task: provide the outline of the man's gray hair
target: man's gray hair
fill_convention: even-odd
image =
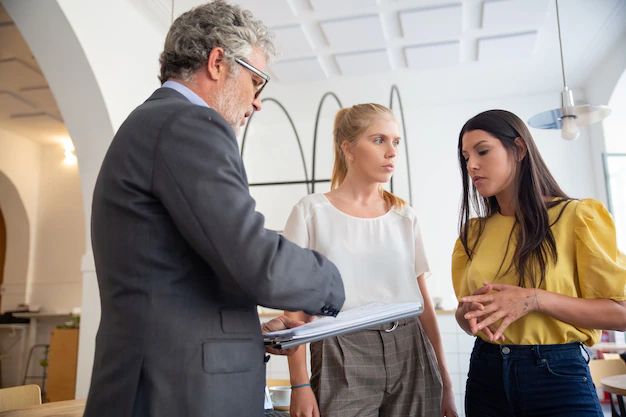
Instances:
[[[235,63],[235,58],[245,59],[249,57],[254,49],[258,49],[265,54],[267,62],[271,62],[277,53],[273,41],[274,36],[260,20],[255,20],[249,10],[242,10],[240,6],[228,4],[225,0],[217,0],[196,7],[178,17],[171,26],[166,38],[164,48],[159,60],[161,65],[159,78],[162,84],[170,78],[178,79],[187,82],[191,81],[194,73],[208,62],[208,55],[214,47],[222,47],[225,52],[225,60],[229,63],[231,70],[231,75],[236,76],[240,71],[239,65]]]

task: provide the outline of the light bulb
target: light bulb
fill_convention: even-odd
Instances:
[[[564,116],[562,119],[563,123],[562,128],[562,138],[566,140],[574,140],[578,138],[580,133],[574,117],[570,116]]]

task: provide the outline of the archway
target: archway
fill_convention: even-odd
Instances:
[[[82,306],[76,389],[76,398],[85,398],[88,392],[95,348],[95,338],[100,319],[100,304],[90,238],[91,197],[102,159],[114,134],[113,124],[99,84],[79,39],[65,13],[72,8],[67,2],[53,1],[46,2],[17,0],[2,0],[3,5],[19,29],[36,59],[48,83],[63,117],[68,132],[74,143],[78,161],[85,217],[86,252],[82,261],[83,282],[82,289]],[[7,238],[9,242],[8,251],[13,245],[9,224],[7,219]],[[5,288],[8,278],[5,274]],[[9,214],[3,210],[6,218]]]
[[[6,228],[4,218],[0,207],[0,285],[2,285],[4,276],[4,267],[6,251]],[[2,300],[2,295],[0,292],[0,310],[1,312]]]
[[[4,173],[0,171],[0,211],[2,215],[1,221],[5,227],[5,239],[6,245],[4,255],[3,282],[2,309],[14,309],[18,304],[23,303],[25,298],[30,249],[30,224],[26,210],[18,191],[13,183]],[[0,229],[0,240],[2,233]]]

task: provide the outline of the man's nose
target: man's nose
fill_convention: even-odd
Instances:
[[[255,111],[261,111],[262,107],[262,103],[260,98],[258,97],[256,97],[252,103],[252,105]]]

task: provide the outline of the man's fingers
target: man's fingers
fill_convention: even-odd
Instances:
[[[283,323],[285,328],[292,328],[301,326],[305,324],[305,322],[299,320],[295,320],[283,315],[278,317]]]

